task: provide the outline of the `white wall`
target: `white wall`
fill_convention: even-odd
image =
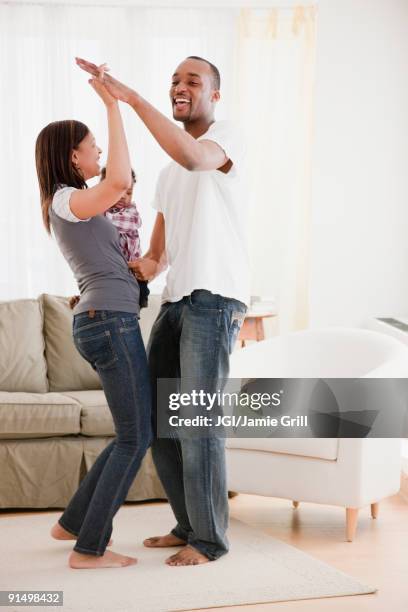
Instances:
[[[408,314],[408,0],[321,0],[319,4],[318,25],[313,186],[311,283],[310,296],[311,326],[334,325],[363,325],[369,316]]]

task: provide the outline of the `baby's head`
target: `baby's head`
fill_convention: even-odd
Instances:
[[[136,182],[136,177],[135,173],[133,169],[131,169],[131,174],[129,187],[120,199],[120,200],[113,205],[115,207],[121,207],[125,208],[131,206],[133,191],[133,187]],[[104,180],[106,177],[106,167],[103,167],[100,174],[100,181]]]

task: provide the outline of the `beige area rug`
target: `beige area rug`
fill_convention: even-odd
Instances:
[[[163,612],[234,605],[365,594],[372,593],[376,590],[289,545],[251,528],[242,522],[231,520],[229,535],[231,552],[215,562],[193,567],[170,567],[163,563],[165,558],[178,549],[146,549],[141,543],[144,537],[167,532],[174,522],[169,504],[124,506],[114,518],[113,549],[139,558],[138,565],[120,569],[74,570],[67,567],[67,559],[72,546],[72,542],[57,542],[48,536],[49,529],[61,513],[0,518],[2,551],[0,558],[0,590],[64,590],[63,612]],[[18,611],[22,608],[7,608]]]

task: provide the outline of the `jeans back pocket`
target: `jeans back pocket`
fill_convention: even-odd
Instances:
[[[113,366],[118,360],[118,358],[115,352],[110,331],[107,329],[96,334],[88,336],[82,336],[78,335],[74,336],[74,340],[77,350],[86,361],[88,361],[95,370],[102,369],[107,369]]]

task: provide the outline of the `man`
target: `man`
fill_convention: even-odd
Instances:
[[[179,65],[172,77],[170,96],[174,119],[183,123],[184,131],[163,115],[136,92],[108,75],[104,74],[104,81],[111,94],[130,105],[172,160],[160,173],[153,205],[157,212],[149,250],[143,258],[129,264],[139,279],[148,281],[161,272],[166,258],[169,266],[160,312],[153,326],[148,347],[148,353],[154,391],[157,379],[206,379],[206,390],[219,390],[219,381],[228,377],[229,359],[249,302],[249,268],[245,240],[245,212],[242,187],[243,169],[243,146],[232,123],[215,121],[214,114],[220,95],[220,76],[216,66],[201,58],[191,55]],[[153,458],[178,524],[168,535],[150,537],[143,543],[149,547],[182,546],[181,550],[165,560],[170,566],[193,565],[215,560],[228,551],[226,532],[228,521],[228,501],[225,467],[225,442],[223,438],[211,436],[198,438],[156,438],[152,445]],[[79,66],[94,75],[97,70],[96,65],[77,59]]]

